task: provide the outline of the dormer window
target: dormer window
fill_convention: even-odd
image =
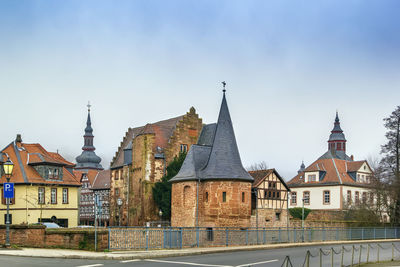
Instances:
[[[313,182],[317,181],[316,176],[316,174],[309,174],[308,177],[308,182]]]

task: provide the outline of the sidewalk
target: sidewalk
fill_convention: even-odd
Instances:
[[[334,245],[341,245],[359,243],[400,242],[400,239],[384,239],[382,240],[342,241],[312,242],[306,243],[269,244],[265,245],[244,246],[222,247],[193,248],[169,250],[130,251],[97,252],[85,251],[78,250],[58,249],[25,248],[19,249],[4,249],[0,250],[0,255],[31,257],[57,258],[86,259],[106,259],[110,260],[114,259],[119,260],[142,259],[160,258],[165,257],[184,256],[205,254],[226,252],[245,251],[269,249],[288,248],[294,247],[311,246]]]

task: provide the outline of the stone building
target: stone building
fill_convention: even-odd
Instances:
[[[142,226],[151,221],[159,220],[158,210],[155,206],[152,194],[152,189],[155,182],[159,181],[165,173],[167,164],[181,152],[187,152],[191,145],[196,143],[200,132],[202,128],[202,120],[198,115],[193,107],[185,115],[153,123],[149,123],[144,126],[128,129],[111,163],[110,215],[110,223],[115,226],[119,221],[121,225],[138,225]]]
[[[253,194],[252,195],[252,209],[253,213],[252,218],[252,227],[285,227],[289,225],[288,206],[288,201],[290,189],[286,184],[284,180],[274,168],[265,170],[249,171],[249,173],[254,179],[252,187]]]
[[[346,139],[340,125],[338,114],[336,113],[335,122],[328,141],[328,151],[307,167],[306,168],[303,162],[297,175],[287,183],[291,190],[291,195],[289,207],[302,207],[303,203],[304,207],[314,210],[308,217],[310,219],[314,217],[321,219],[339,218],[340,214],[336,211],[341,211],[352,205],[364,204],[373,205],[376,200],[374,194],[371,190],[370,178],[374,173],[366,160],[354,161],[353,156],[349,157],[346,153]]]
[[[223,98],[217,123],[204,126],[198,141],[196,145],[192,145],[178,174],[170,180],[172,185],[171,211],[172,209],[171,226],[178,227],[207,227],[211,233],[213,227],[249,227],[251,212],[251,188],[253,179],[243,167],[241,161],[227,104],[224,90]]]

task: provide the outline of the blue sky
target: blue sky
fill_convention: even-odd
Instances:
[[[71,160],[81,152],[83,130],[86,118],[86,102],[91,100],[96,151],[103,159],[102,165],[107,166],[128,127],[133,127],[183,114],[193,105],[206,124],[216,121],[221,99],[221,81],[227,81],[227,97],[244,166],[261,161],[275,168],[288,180],[295,174],[302,160],[308,165],[326,150],[328,138],[337,108],[348,142],[348,154],[354,154],[356,159],[378,156],[381,144],[385,141],[382,119],[399,105],[400,93],[400,21],[398,17],[400,1],[170,1],[1,1],[0,3],[0,88],[2,95],[3,120],[0,141],[5,146],[20,132],[25,142],[39,142],[52,151],[57,150]]]

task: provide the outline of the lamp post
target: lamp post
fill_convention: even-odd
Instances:
[[[120,198],[117,199],[117,204],[119,208],[118,224],[118,226],[121,226],[121,207],[123,203],[122,199]]]
[[[5,246],[8,247],[10,246],[10,229],[9,210],[9,205],[10,199],[8,198],[6,198],[7,209],[6,222],[6,241]],[[13,171],[14,165],[10,159],[8,158],[6,162],[3,165],[3,167],[7,183],[9,183],[11,176]]]

